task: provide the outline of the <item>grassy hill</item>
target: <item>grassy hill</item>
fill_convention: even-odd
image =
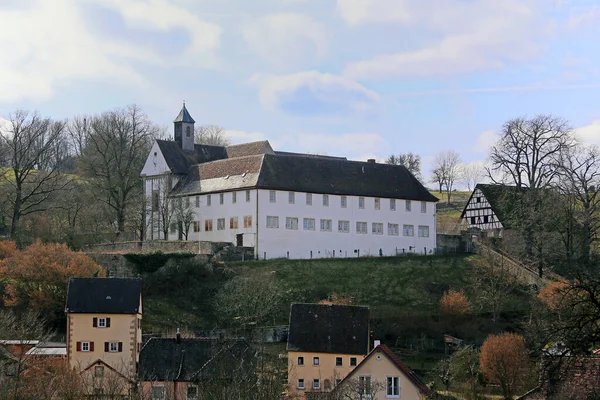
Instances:
[[[520,321],[529,314],[532,294],[527,287],[517,286],[506,298],[504,310],[499,321],[493,323],[489,307],[478,299],[481,297],[473,283],[479,272],[473,261],[479,256],[456,255],[452,256],[415,256],[347,259],[251,261],[228,264],[198,265],[175,264],[166,266],[144,278],[144,332],[173,331],[178,327],[193,331],[226,327],[230,321],[225,321],[219,313],[214,300],[232,279],[244,279],[257,285],[267,280],[275,284],[278,292],[269,308],[273,308],[271,324],[288,324],[290,304],[294,302],[316,302],[327,298],[333,293],[350,297],[354,304],[369,305],[371,309],[371,327],[374,337],[397,349],[413,368],[426,373],[444,354],[443,335],[447,333],[480,345],[488,334],[500,332],[508,329],[519,330]],[[463,290],[473,305],[473,314],[466,316],[445,316],[439,314],[439,300],[448,289]]]
[[[437,215],[437,229],[438,233],[443,233],[454,234],[459,233],[458,225],[460,221],[460,216],[472,192],[470,191],[458,191],[452,192],[451,201],[449,205],[447,202],[447,197],[445,193],[441,193],[437,191],[430,192],[435,196],[441,200],[436,205]]]

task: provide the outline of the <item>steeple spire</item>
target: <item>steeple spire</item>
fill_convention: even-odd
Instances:
[[[184,100],[182,108],[178,115],[174,121],[174,139],[180,146],[184,151],[194,151],[194,128],[195,120],[191,116],[187,109]]]

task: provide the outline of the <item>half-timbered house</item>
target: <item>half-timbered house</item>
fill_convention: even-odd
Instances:
[[[462,212],[461,217],[462,225],[468,228],[475,228],[479,229],[488,236],[501,237],[504,230],[508,228],[509,222],[508,214],[514,199],[517,189],[515,186],[502,185],[496,184],[477,184]]]

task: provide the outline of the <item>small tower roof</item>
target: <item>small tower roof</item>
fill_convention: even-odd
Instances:
[[[195,123],[195,120],[192,118],[185,105],[183,102],[183,106],[181,110],[176,118],[173,122],[175,123],[179,122],[190,123]]]

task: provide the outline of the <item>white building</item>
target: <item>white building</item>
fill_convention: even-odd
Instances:
[[[345,158],[274,151],[268,141],[222,147],[193,144],[194,121],[184,106],[175,121],[175,141],[155,141],[142,172],[147,197],[150,201],[147,214],[149,239],[165,239],[164,230],[169,240],[185,239],[185,223],[181,223],[173,211],[175,204],[180,204],[192,219],[186,239],[194,241],[228,242],[253,247],[258,258],[309,258],[393,255],[409,252],[431,254],[436,248],[435,208],[437,200],[405,167],[376,163],[373,159],[366,162],[350,161]]]

